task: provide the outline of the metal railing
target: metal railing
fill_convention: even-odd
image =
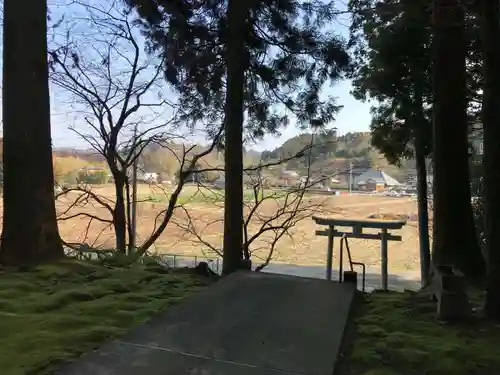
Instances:
[[[350,269],[353,273],[354,269],[354,266],[360,266],[362,269],[362,291],[365,292],[366,284],[366,265],[361,262],[353,262],[349,246],[348,239],[347,235],[345,233],[341,238],[340,243],[339,266],[339,283],[343,283],[343,264],[344,244],[347,251]]]
[[[211,270],[218,274],[221,274],[221,259],[218,257],[212,257],[191,255],[175,254],[162,254],[155,256],[159,259],[159,263],[163,263],[163,265],[174,268],[179,267],[195,267],[201,262],[207,262],[207,263]]]
[[[173,254],[160,254],[150,256],[149,259],[155,260],[159,265],[170,268],[185,267],[196,267],[201,262],[206,262],[212,271],[220,275],[222,266],[221,257],[215,257],[195,255]],[[109,257],[115,255],[116,251],[112,249],[108,249],[94,248],[87,244],[71,243],[71,247],[65,247],[65,255],[81,260],[95,260],[102,261]]]

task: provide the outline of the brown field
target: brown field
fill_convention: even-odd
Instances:
[[[365,218],[374,213],[383,213],[411,215],[416,213],[416,203],[408,198],[397,198],[361,195],[354,196],[309,196],[306,203],[322,203],[322,209],[315,213],[320,216],[355,218]],[[286,236],[281,239],[272,258],[274,263],[286,263],[298,265],[320,266],[325,264],[326,238],[315,236],[315,230],[320,228],[308,217],[296,225],[291,232],[291,237]],[[195,189],[188,187],[181,199],[203,240],[208,242],[217,248],[221,248],[223,207],[221,203],[209,202],[199,198],[189,201],[189,196],[194,194]],[[170,253],[190,255],[214,255],[206,245],[201,244],[199,240],[180,226],[185,225],[187,216],[182,209],[177,209],[172,221],[151,250],[158,253]],[[88,226],[89,221],[88,217],[78,217],[70,220],[60,221],[59,226],[62,237],[69,242],[84,242],[105,247],[113,247],[114,242],[113,233],[106,223],[94,221]],[[390,242],[389,247],[389,271],[395,273],[418,271],[418,236],[416,222],[410,221],[399,233],[403,236],[403,242]],[[375,240],[360,240],[350,239],[351,251],[355,260],[366,263],[369,268],[380,266],[380,244]],[[155,218],[166,206],[165,202],[151,203],[138,204],[138,235],[139,243],[149,235],[154,227]],[[81,208],[73,208],[71,213],[83,212],[109,219],[109,215],[104,208],[94,203]],[[262,258],[268,254],[268,236],[255,243],[253,257]],[[58,212],[64,212],[77,196],[72,194],[58,199],[57,204]],[[138,193],[139,199],[160,194],[159,189],[141,185]],[[113,186],[104,186],[92,190],[97,194],[112,200]],[[259,213],[263,215],[270,214],[276,210],[278,202],[270,201],[259,209]],[[339,243],[337,239],[336,250]]]

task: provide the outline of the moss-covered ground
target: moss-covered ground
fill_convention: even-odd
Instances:
[[[0,268],[0,374],[7,375],[49,374],[61,363],[75,358],[113,338],[121,335],[135,326],[145,321],[154,314],[175,304],[209,284],[210,280],[198,276],[191,270],[167,270],[155,265],[107,266],[93,262],[67,260],[23,270],[6,268]]]
[[[479,313],[466,322],[456,323],[446,323],[436,319],[436,303],[431,301],[428,295],[414,292],[396,293],[375,292],[361,298],[355,310],[352,327],[347,331],[344,352],[337,371],[337,375],[491,375],[500,374],[500,324],[484,321]],[[476,294],[472,301],[477,307],[482,299]]]

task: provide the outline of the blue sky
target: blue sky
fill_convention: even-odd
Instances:
[[[329,127],[336,127],[341,134],[348,132],[364,131],[368,131],[371,118],[369,111],[369,104],[360,102],[354,99],[350,94],[351,84],[348,80],[338,82],[334,87],[325,90],[325,94],[334,96],[338,98],[338,104],[343,106],[343,108],[336,117],[336,121],[330,124]],[[70,125],[74,126],[79,124],[81,121],[78,117],[71,114],[65,101],[65,95],[60,92],[60,90],[52,85],[52,133],[53,143],[55,147],[65,147],[88,148],[88,145],[76,133],[69,129]],[[282,131],[282,135],[278,137],[267,136],[257,144],[250,147],[259,151],[276,148],[286,140],[300,133],[300,131],[292,124]],[[51,9],[53,22],[60,18],[63,12],[69,10],[64,4],[65,0],[49,0],[49,5]],[[349,22],[349,19],[339,19],[333,26],[338,33],[347,38],[347,30],[346,26]],[[98,3],[102,0],[89,0],[94,3]]]
[[[350,95],[351,85],[350,80],[344,80],[335,85],[329,92],[338,98],[338,103],[344,106],[336,117],[336,121],[328,126],[338,128],[340,134],[351,132],[355,132],[368,131],[371,118],[369,111],[369,105],[356,100]],[[86,147],[86,143],[77,136],[73,131],[69,129],[67,123],[68,117],[63,115],[58,115],[55,110],[60,109],[63,105],[59,103],[53,103],[52,107],[53,111],[52,122],[52,132],[53,142],[56,147],[73,147],[82,148]],[[274,149],[290,138],[301,132],[292,124],[282,131],[282,135],[279,137],[266,136],[263,140],[250,148],[260,151]]]
[[[370,105],[356,100],[350,95],[351,87],[351,83],[348,79],[338,83],[331,89],[327,90],[328,94],[338,98],[338,104],[343,105],[343,108],[336,117],[336,121],[330,124],[329,127],[336,127],[340,134],[351,132],[359,132],[368,131],[371,120],[370,109]],[[260,151],[267,149],[274,149],[288,139],[300,133],[295,126],[290,126],[283,131],[281,137],[267,137],[254,148]]]

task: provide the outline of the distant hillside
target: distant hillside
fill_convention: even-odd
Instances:
[[[89,149],[85,150],[65,147],[66,148],[54,148],[53,151],[54,156],[61,157],[61,158],[68,157],[74,157],[80,159],[89,163],[101,163],[105,161],[104,157],[93,149]]]
[[[307,147],[312,146],[311,155],[312,159],[338,157],[344,158],[365,157],[369,154],[371,147],[371,137],[369,132],[359,133],[348,133],[339,137],[333,129],[323,134],[315,135],[308,133],[301,134],[286,141],[279,147],[271,151],[264,151],[261,157],[265,160],[272,160],[290,157],[296,154]]]
[[[365,169],[370,167],[381,168],[397,179],[403,180],[408,174],[414,174],[414,161],[405,161],[401,167],[389,165],[383,156],[371,147],[371,136],[369,132],[361,132],[349,133],[339,136],[332,130],[319,135],[313,135],[309,133],[303,133],[287,140],[281,146],[269,151],[258,152],[253,150],[246,150],[244,160],[246,165],[254,165],[260,160],[264,162],[270,162],[292,157],[312,144],[310,155],[306,153],[300,157],[292,159],[281,166],[274,168],[276,171],[286,169],[295,171],[301,174],[307,173],[309,168],[313,175],[343,175],[351,166],[355,169]],[[171,177],[178,170],[178,159],[169,151],[161,146],[151,144],[144,152],[140,159],[140,165],[145,171],[161,173]],[[54,156],[61,158],[75,158],[91,164],[100,164],[105,162],[104,157],[91,148],[86,150],[66,147],[53,149]],[[214,151],[200,161],[200,167],[222,167],[224,162],[223,152]],[[170,148],[177,156],[181,156],[183,148],[181,144],[172,144]],[[192,152],[200,152],[199,147]],[[0,147],[2,141],[0,137]]]
[[[90,149],[86,150],[72,148],[66,147],[59,148],[53,148],[53,155],[57,157],[74,157],[85,161],[89,163],[100,163],[105,161],[103,157],[94,150]],[[3,159],[3,138],[0,138],[0,163]]]
[[[301,134],[288,140],[279,147],[271,151],[264,151],[261,156],[263,161],[279,160],[291,157],[311,146],[311,154],[306,153],[301,157],[288,161],[284,167],[289,170],[294,170],[306,174],[308,167],[314,175],[328,175],[341,174],[352,166],[355,169],[362,169],[371,167],[384,169],[389,174],[398,179],[404,178],[412,167],[412,161],[404,162],[401,167],[389,165],[384,157],[375,149],[371,145],[371,134],[367,132],[361,132],[349,133],[339,136],[332,130],[316,136],[309,133]]]

